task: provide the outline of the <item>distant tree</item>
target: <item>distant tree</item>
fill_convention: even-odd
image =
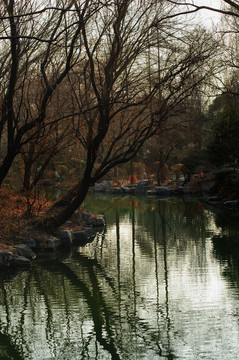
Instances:
[[[230,165],[228,166],[238,167],[239,161],[239,96],[231,93],[224,93],[215,99],[209,110],[208,116],[214,123],[212,138],[210,142],[208,147],[208,151],[210,156],[211,162],[217,166]]]

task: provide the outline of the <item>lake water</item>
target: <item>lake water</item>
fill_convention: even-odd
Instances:
[[[0,359],[69,360],[98,359],[146,360],[161,359],[198,360],[236,360],[239,355],[239,276],[238,248],[232,251],[230,246],[239,234],[239,219],[236,213],[212,212],[202,201],[176,198],[165,199],[149,198],[97,196],[90,195],[85,203],[85,208],[105,215],[107,223],[105,230],[98,233],[94,241],[86,246],[63,253],[40,254],[29,271],[1,273],[0,278]]]

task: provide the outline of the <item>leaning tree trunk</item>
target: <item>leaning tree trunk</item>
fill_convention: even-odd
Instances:
[[[82,180],[78,183],[76,187],[74,187],[72,192],[68,194],[69,196],[69,200],[66,204],[64,208],[58,212],[56,210],[54,205],[48,213],[47,218],[44,219],[41,225],[47,231],[54,232],[54,230],[64,224],[70,218],[83,202],[88,192],[89,188],[92,184],[92,178],[91,176],[96,157],[96,152],[93,146],[88,150],[88,158],[86,168]]]
[[[43,222],[41,225],[45,230],[49,232],[53,232],[59,227],[65,223],[74,213],[77,210],[84,200],[88,192],[91,182],[84,178],[79,189],[78,190],[76,195],[71,202],[69,202],[67,206],[64,207],[62,211],[61,211],[57,214],[52,216],[48,216]]]
[[[72,188],[61,198],[56,202],[54,203],[53,208],[63,207],[70,203],[81,189],[81,180]]]

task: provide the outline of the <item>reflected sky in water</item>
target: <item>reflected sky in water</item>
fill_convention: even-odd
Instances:
[[[16,273],[1,274],[0,283],[0,359],[32,359],[36,360],[57,359],[127,359],[236,360],[239,350],[239,302],[238,277],[239,271],[237,253],[228,246],[226,252],[224,246],[238,232],[236,219],[229,227],[231,214],[221,215],[215,214],[200,201],[187,199],[126,198],[90,195],[84,205],[91,211],[104,214],[107,222],[105,230],[100,232],[92,243],[65,253],[43,254],[37,258],[30,270]]]

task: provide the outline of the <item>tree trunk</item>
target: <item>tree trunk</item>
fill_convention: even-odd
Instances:
[[[130,183],[132,184],[136,183],[135,175],[134,174],[134,169],[133,162],[131,159],[130,164]]]
[[[51,153],[44,162],[34,178],[34,179],[30,186],[30,190],[32,190],[38,183],[42,177],[47,167],[51,160],[54,155],[54,154]]]
[[[9,151],[3,162],[1,166],[0,167],[0,188],[1,188],[3,181],[8,173],[12,165],[14,158],[15,160],[16,152],[14,150],[10,152]]]
[[[77,193],[77,194],[71,202],[58,214],[52,217],[49,217],[44,220],[42,225],[46,231],[54,232],[54,230],[64,224],[74,213],[77,210],[84,200],[88,192],[89,186],[90,188],[90,182],[86,180],[81,183],[81,184],[80,188]]]
[[[32,162],[30,162],[26,161],[25,163],[24,180],[23,184],[24,190],[24,191],[28,193],[30,190],[31,173],[32,166]]]
[[[89,188],[92,184],[92,179],[91,175],[95,160],[96,156],[96,152],[95,148],[91,145],[90,149],[88,151],[87,160],[87,164],[84,175],[81,181],[67,194],[69,198],[67,202],[65,198],[65,205],[64,209],[57,214],[52,216],[49,212],[50,217],[49,215],[42,223],[44,230],[53,232],[57,228],[64,224],[74,213],[79,207],[82,203],[86,196],[88,192]],[[62,203],[62,199],[58,204],[58,206],[61,201]],[[54,210],[55,206],[51,209]]]
[[[81,181],[80,181],[72,188],[59,200],[53,205],[53,209],[54,208],[65,206],[70,203],[77,194],[77,193],[81,188]]]

